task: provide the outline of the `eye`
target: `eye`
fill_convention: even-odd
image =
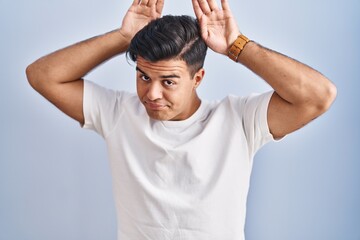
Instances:
[[[175,85],[175,82],[174,82],[170,80],[164,80],[163,82],[165,86],[171,86]]]
[[[150,77],[149,77],[145,75],[142,75],[140,76],[141,80],[146,81],[146,82],[150,80]]]

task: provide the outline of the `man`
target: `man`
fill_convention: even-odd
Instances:
[[[45,97],[65,113],[79,122],[85,127],[97,131],[107,142],[113,179],[114,194],[118,219],[118,237],[123,240],[161,239],[232,240],[244,240],[245,210],[253,156],[260,147],[272,140],[279,139],[303,126],[326,111],[335,99],[336,89],[330,81],[318,72],[305,65],[250,41],[239,30],[230,10],[227,0],[222,0],[220,8],[214,0],[192,0],[197,21],[188,16],[167,16],[160,18],[164,2],[160,0],[134,0],[119,29],[60,50],[36,61],[27,68],[27,74],[30,84]],[[207,102],[199,98],[196,91],[204,76],[203,64],[207,47],[220,54],[227,56],[224,61],[235,61],[245,66],[263,78],[275,91],[246,97],[229,96],[221,101]],[[102,62],[127,51],[129,57],[136,62],[136,77],[137,95],[118,91],[108,90],[81,78]]]

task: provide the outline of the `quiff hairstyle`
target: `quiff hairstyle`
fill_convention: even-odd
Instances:
[[[136,62],[138,55],[148,61],[155,62],[161,60],[168,60],[172,59],[185,61],[188,67],[190,75],[193,76],[199,69],[203,67],[207,49],[207,47],[200,34],[200,28],[197,20],[190,16],[183,15],[179,16],[167,15],[152,21],[136,34],[133,38],[126,53],[129,58],[133,61]]]

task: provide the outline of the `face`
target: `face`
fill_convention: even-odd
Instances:
[[[201,102],[196,93],[196,89],[205,74],[203,69],[198,70],[193,77],[190,75],[189,70],[184,60],[165,60],[154,62],[147,61],[140,57],[138,57],[136,70],[137,93],[150,118],[158,120],[169,121],[184,120],[190,117],[198,108]]]

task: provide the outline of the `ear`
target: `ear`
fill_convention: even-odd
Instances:
[[[196,89],[200,84],[205,74],[205,72],[204,68],[200,68],[194,75],[193,79],[194,81],[194,89]]]

